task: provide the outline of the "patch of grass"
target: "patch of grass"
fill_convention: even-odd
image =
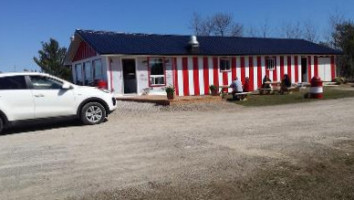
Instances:
[[[237,104],[245,106],[269,106],[287,104],[302,103],[323,100],[334,99],[350,97],[354,97],[354,91],[350,90],[344,90],[333,88],[324,88],[324,98],[322,99],[314,99],[304,98],[304,96],[309,90],[302,91],[298,92],[293,92],[292,94],[280,95],[250,95],[247,101],[233,101]]]

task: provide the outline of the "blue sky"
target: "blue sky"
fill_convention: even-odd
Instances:
[[[354,12],[350,9],[354,8],[354,0],[249,0],[245,1],[237,0],[180,0],[176,1],[166,0],[102,0],[98,1],[84,0],[62,0],[58,1],[50,0],[1,0],[0,5],[0,71],[21,71],[25,68],[30,69],[39,69],[33,61],[33,57],[41,47],[41,41],[48,41],[50,37],[57,39],[62,46],[69,47],[69,38],[76,29],[110,30],[109,31],[173,34],[192,34],[189,28],[189,22],[194,12],[198,13],[203,16],[211,15],[218,12],[228,13],[233,15],[235,21],[243,24],[246,28],[251,26],[257,27],[267,22],[272,28],[272,36],[279,36],[279,27],[285,23],[294,22],[312,21],[320,33],[327,30],[329,16],[338,13],[342,14],[346,19],[354,19]]]

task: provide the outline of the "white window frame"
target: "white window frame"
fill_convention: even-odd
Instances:
[[[266,57],[265,63],[266,67],[267,70],[271,71],[275,70],[276,64],[276,57]]]
[[[230,72],[231,70],[231,58],[229,57],[221,57],[220,59],[219,57],[219,62],[220,72]],[[228,68],[225,69],[221,69],[221,65],[222,61],[226,61],[230,64],[228,64]]]
[[[165,86],[166,84],[166,73],[165,58],[159,57],[150,57],[148,60],[149,79],[149,83],[150,85],[148,86],[153,87]],[[151,72],[151,66],[150,64],[152,59],[159,59],[163,60],[161,61],[163,69],[163,74],[161,75],[152,75]],[[156,80],[159,78],[163,78],[164,82],[163,84],[156,84]]]

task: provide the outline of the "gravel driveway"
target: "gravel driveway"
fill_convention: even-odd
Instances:
[[[348,98],[301,104],[254,108],[245,108],[234,104],[222,103],[200,104],[177,107],[160,107],[149,104],[119,102],[119,109],[111,115],[108,122],[95,126],[82,126],[77,123],[67,122],[36,128],[16,129],[5,135],[0,136],[0,199],[61,199],[72,196],[79,196],[100,191],[138,186],[147,187],[157,183],[190,184],[204,183],[229,177],[244,179],[266,164],[282,162],[298,162],[299,155],[308,155],[312,153],[321,153],[322,146],[335,148],[336,142],[354,140],[354,98]]]

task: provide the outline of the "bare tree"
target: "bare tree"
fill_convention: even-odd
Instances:
[[[234,24],[233,25],[231,29],[230,36],[240,37],[243,36],[243,30],[244,28],[242,24],[236,23]]]
[[[268,20],[269,19],[265,19],[264,23],[262,25],[261,23],[260,30],[260,36],[264,38],[269,37],[270,33],[270,26]]]
[[[209,35],[226,36],[242,36],[243,32],[243,25],[238,23],[233,22],[233,18],[231,14],[218,13],[210,17],[209,16],[205,18],[199,17],[201,16],[195,13],[194,13],[189,27],[196,35],[211,36]]]
[[[228,34],[231,30],[231,29],[233,22],[232,16],[228,14],[220,13],[216,13],[212,18],[213,23],[215,27],[215,35],[224,36]]]
[[[318,33],[316,28],[314,24],[309,20],[305,22],[304,21],[303,28],[302,38],[309,41],[313,42],[317,42],[318,38]]]
[[[190,27],[189,28],[193,30],[193,32],[197,35],[201,35],[203,23],[203,21],[200,15],[199,14],[194,12],[193,15],[192,19],[190,23]]]
[[[302,38],[303,33],[301,28],[301,24],[298,22],[294,23],[284,23],[282,27],[281,28],[282,33],[285,38],[297,39]]]
[[[207,17],[203,22],[202,20],[201,27],[201,31],[200,35],[209,36],[213,34],[215,30],[215,25],[212,19],[213,18]]]
[[[254,27],[255,26],[249,26],[247,30],[247,31],[246,35],[250,37],[257,37],[258,36],[257,31]]]

